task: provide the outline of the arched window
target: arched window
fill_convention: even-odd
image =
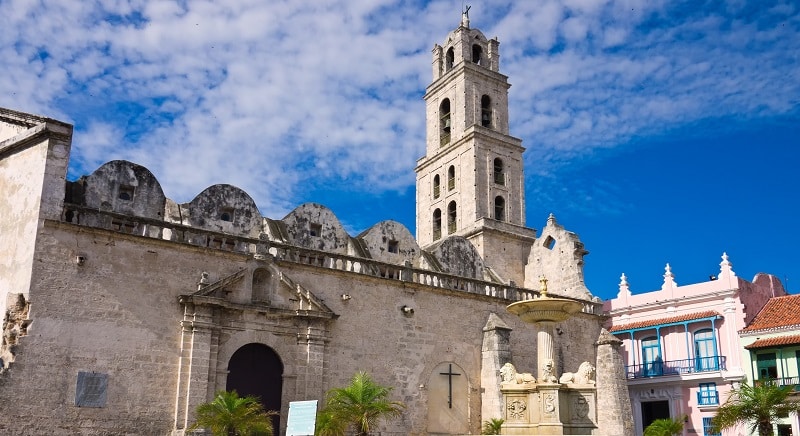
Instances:
[[[450,142],[451,122],[451,114],[450,103],[449,99],[444,99],[440,105],[439,111],[440,123],[440,145],[444,145]]]
[[[454,64],[454,50],[452,47],[447,50],[446,54],[445,71],[448,71],[452,69]]]
[[[448,170],[448,181],[447,179],[448,185],[448,190],[452,190],[455,189],[455,167],[451,165]]]
[[[505,221],[505,199],[501,196],[496,196],[494,203],[494,216],[496,220],[501,221]]]
[[[504,162],[499,158],[495,158],[493,168],[493,175],[494,183],[501,185],[505,185]]]
[[[480,45],[476,44],[475,43],[472,47],[472,62],[480,65],[482,60],[482,49]]]
[[[492,113],[491,100],[488,95],[483,95],[481,98],[481,125],[488,128],[492,126]]]
[[[433,217],[433,240],[437,240],[441,238],[442,224],[442,216],[441,210],[437,208],[434,210]]]
[[[456,217],[457,219],[456,203],[455,201],[451,201],[448,206],[448,234],[453,234],[456,230]]]
[[[695,354],[695,367],[697,371],[715,371],[719,369],[716,348],[716,343],[712,329],[702,329],[694,332]]]
[[[641,340],[643,368],[644,376],[655,376],[663,374],[663,360],[661,356],[660,343],[657,337],[653,336]]]
[[[435,175],[433,181],[433,197],[437,199],[440,195],[440,177],[439,175]]]

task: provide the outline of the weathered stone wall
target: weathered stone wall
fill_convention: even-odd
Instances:
[[[66,169],[73,126],[52,120],[3,109],[0,113],[0,208],[2,215],[0,222],[0,238],[3,242],[0,246],[0,317],[7,317],[7,305],[16,303],[19,294],[27,299],[35,250],[36,236],[41,218],[60,218],[63,197]],[[13,344],[2,344],[3,363],[0,367],[0,372],[12,357],[9,347]]]
[[[173,427],[181,343],[182,308],[177,298],[195,291],[202,272],[207,271],[212,282],[249,267],[252,258],[248,255],[48,221],[40,236],[33,277],[29,335],[21,339],[18,360],[2,383],[3,396],[21,400],[0,402],[5,431],[14,434],[168,434]],[[237,348],[253,341],[271,346],[284,362],[284,421],[289,400],[320,399],[325,389],[345,385],[355,371],[368,370],[378,382],[395,387],[394,397],[409,405],[403,418],[387,424],[383,434],[427,434],[428,386],[438,375],[432,370],[441,363],[452,362],[464,370],[469,382],[469,429],[478,434],[481,416],[481,387],[488,382],[481,377],[482,328],[492,312],[514,329],[510,339],[511,359],[524,372],[535,368],[535,330],[505,311],[506,300],[277,260],[274,267],[324,302],[339,317],[331,322],[324,347],[324,373],[306,374],[304,346],[297,344],[297,333],[302,327],[289,320],[254,314],[229,315],[219,321],[218,342],[209,350],[217,355],[207,374],[192,375],[207,384],[201,391],[210,399],[214,391],[223,387],[228,360]],[[581,318],[562,324],[563,340],[557,351],[569,369],[584,360],[594,361],[594,350],[571,341],[586,344],[590,324],[599,325],[598,321]],[[104,408],[75,407],[74,403],[78,371],[108,374],[108,398]],[[246,278],[230,288],[231,298],[242,303],[253,290],[251,280]],[[76,252],[84,252],[85,262],[80,266],[73,261]],[[410,315],[402,311],[403,306],[415,309]]]

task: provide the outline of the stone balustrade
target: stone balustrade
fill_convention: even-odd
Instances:
[[[319,251],[266,240],[232,235],[164,221],[115,213],[66,203],[61,217],[64,222],[85,226],[105,229],[137,236],[167,240],[174,242],[252,255],[269,253],[279,261],[295,263],[388,279],[416,283],[428,286],[513,301],[527,300],[540,295],[537,291],[510,285],[469,278],[417,268],[408,264],[398,265],[348,255]],[[583,303],[583,313],[602,315],[602,304],[594,301],[577,300]]]

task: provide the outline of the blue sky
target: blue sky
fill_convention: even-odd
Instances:
[[[170,198],[184,203],[213,183],[230,183],[247,190],[267,217],[279,219],[302,202],[321,202],[332,209],[353,235],[386,218],[400,221],[414,231],[414,164],[424,152],[424,89],[431,79],[431,48],[459,24],[461,2],[397,0],[266,1],[0,0],[0,52],[5,72],[0,77],[0,105],[67,121],[76,125],[69,177],[90,173],[105,161],[122,158],[140,163],[155,173]],[[593,294],[613,298],[623,271],[635,293],[659,288],[668,261],[679,285],[701,281],[718,272],[721,253],[728,252],[736,273],[749,280],[759,271],[777,274],[795,293],[800,285],[797,174],[800,152],[800,3],[778,1],[554,0],[526,1],[471,1],[471,25],[500,40],[501,71],[510,77],[510,129],[526,148],[527,226],[541,229],[551,211],[569,229],[578,233],[591,254],[586,259],[586,281]]]

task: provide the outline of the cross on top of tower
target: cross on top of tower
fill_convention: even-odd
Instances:
[[[461,24],[462,27],[469,28],[470,24],[469,17],[469,11],[471,7],[471,6],[467,5],[462,13],[462,17]]]

